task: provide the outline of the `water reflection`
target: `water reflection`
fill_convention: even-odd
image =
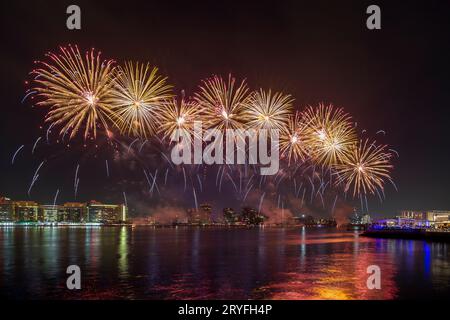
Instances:
[[[273,229],[269,228],[247,229],[211,229],[189,228],[165,229],[141,228],[48,228],[0,228],[0,294],[9,298],[100,299],[311,299],[381,299],[446,297],[450,292],[450,270],[448,245],[443,243],[427,243],[422,241],[373,239],[361,237],[356,233],[322,229]],[[65,289],[66,274],[65,270],[69,264],[78,264],[82,271],[82,290],[75,292]],[[377,265],[382,269],[381,290],[369,290],[366,284],[369,265]]]

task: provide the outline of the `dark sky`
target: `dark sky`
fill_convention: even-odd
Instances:
[[[400,191],[386,187],[386,199],[382,205],[372,200],[370,206],[374,212],[391,213],[402,208],[423,209],[450,209],[450,175],[448,167],[450,160],[448,126],[450,95],[450,6],[448,1],[344,1],[182,1],[46,1],[2,1],[1,97],[0,136],[0,195],[26,200],[28,186],[39,161],[30,157],[30,146],[40,134],[43,112],[31,108],[30,103],[21,103],[25,91],[24,81],[29,79],[28,73],[33,67],[33,60],[42,58],[45,52],[69,43],[76,44],[85,49],[91,47],[100,48],[106,58],[113,58],[120,62],[130,59],[150,62],[159,66],[162,73],[167,75],[178,91],[184,89],[191,95],[201,79],[214,74],[232,74],[239,78],[246,78],[252,88],[263,87],[290,93],[295,97],[297,109],[322,102],[344,107],[367,132],[367,136],[393,146],[400,154],[393,176]],[[62,199],[71,200],[69,189],[73,178],[73,166],[56,165],[45,169],[32,199],[50,203],[60,185]],[[82,9],[82,31],[66,30],[66,6],[77,3]],[[370,31],[365,26],[367,6],[374,3],[380,5],[382,13],[382,30]],[[10,162],[12,154],[23,143],[26,147],[13,167]],[[83,172],[94,176],[97,169],[94,164]],[[80,197],[91,198],[92,188],[84,191]],[[116,198],[108,190],[101,198]],[[386,136],[375,134],[380,129],[386,130]],[[105,193],[99,183],[98,193]]]

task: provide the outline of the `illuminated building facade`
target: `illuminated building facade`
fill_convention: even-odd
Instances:
[[[87,213],[87,208],[86,203],[68,202],[70,203],[65,203],[63,206],[65,214],[65,221],[73,222],[76,223],[80,223],[85,222],[88,220]]]
[[[53,223],[63,221],[61,220],[60,219],[61,215],[61,211],[62,211],[60,206],[52,205],[40,205],[38,211],[38,221],[41,222]]]
[[[5,222],[14,222],[15,220],[15,214],[13,200],[12,202],[10,198],[0,197],[0,221]]]
[[[223,215],[224,219],[227,224],[234,224],[238,222],[239,221],[239,217],[236,213],[233,208],[224,208],[223,211]]]
[[[99,223],[116,223],[125,222],[127,218],[127,208],[124,204],[117,205],[105,204],[95,201],[91,201],[87,206],[87,216],[88,222]]]
[[[39,207],[37,202],[31,201],[13,201],[14,209],[15,221],[28,222],[37,222],[38,220],[38,211]]]
[[[70,202],[60,205],[40,205],[33,201],[14,201],[5,197],[0,197],[0,223],[26,222],[47,223],[85,223],[89,222],[102,223],[119,223],[126,222],[128,211],[126,205],[103,204],[92,200],[89,204],[84,203]]]
[[[200,205],[200,219],[202,224],[208,224],[212,222],[212,206],[209,204],[204,204]]]

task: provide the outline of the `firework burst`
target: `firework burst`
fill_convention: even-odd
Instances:
[[[118,119],[117,123],[121,132],[130,136],[147,138],[155,132],[157,116],[161,111],[161,107],[165,99],[172,97],[171,90],[171,86],[166,84],[167,77],[162,77],[157,74],[158,69],[147,64],[143,64],[128,62],[123,67],[119,67],[113,89],[110,96],[110,103]]]
[[[310,149],[311,156],[319,165],[332,166],[342,160],[356,142],[357,136],[351,121],[351,117],[340,108],[335,109],[332,105],[327,106],[320,104],[318,108],[309,107],[303,112],[302,117],[306,124],[306,130],[307,143]]]
[[[200,115],[201,111],[196,101],[186,100],[184,97],[179,100],[175,98],[166,101],[163,105],[158,118],[159,128],[158,133],[162,133],[164,139],[172,136],[174,132],[178,129],[182,132],[179,133],[190,137],[193,129],[194,120]]]
[[[285,128],[292,110],[292,103],[294,99],[289,95],[285,95],[281,93],[276,93],[272,94],[271,89],[267,92],[262,90],[257,91],[252,94],[245,112],[248,127],[256,129],[281,129]]]
[[[240,84],[236,84],[236,79],[229,75],[227,82],[218,76],[202,81],[199,92],[195,94],[195,100],[203,111],[203,118],[209,128],[225,129],[229,128],[232,129],[241,128],[245,122],[244,115],[244,111],[249,99],[249,90],[244,80]]]
[[[297,111],[294,116],[293,114],[289,117],[287,125],[282,128],[280,135],[280,151],[282,155],[287,157],[290,164],[291,158],[295,161],[299,160],[303,161],[308,158],[309,154],[308,146],[305,141],[306,134],[305,129],[305,125],[300,115]]]
[[[33,90],[42,100],[36,104],[40,106],[46,106],[50,108],[45,119],[53,126],[61,126],[60,135],[64,136],[66,133],[70,133],[70,138],[74,137],[80,129],[84,127],[84,140],[91,134],[95,139],[97,132],[97,127],[100,125],[107,129],[110,123],[114,123],[113,111],[106,101],[113,81],[112,75],[114,68],[114,60],[101,60],[101,53],[92,49],[81,56],[78,46],[60,47],[60,54],[48,53],[50,62],[38,62],[42,66],[32,71],[35,79],[36,86]]]
[[[385,181],[388,180],[392,182],[390,172],[393,167],[390,161],[392,154],[387,151],[387,147],[383,145],[377,146],[374,143],[370,144],[367,139],[365,142],[360,141],[359,145],[354,145],[351,150],[342,161],[342,163],[335,165],[336,175],[338,176],[337,183],[344,185],[344,191],[347,192],[351,189],[354,197],[364,195],[368,193],[374,194],[384,190]]]

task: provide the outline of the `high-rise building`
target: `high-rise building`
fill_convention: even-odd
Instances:
[[[209,204],[205,203],[200,205],[200,217],[201,223],[206,224],[208,224],[212,222],[212,206]]]
[[[11,199],[4,197],[0,197],[0,222],[14,222],[15,220],[15,214],[13,201]]]
[[[61,218],[62,207],[55,205],[40,205],[38,209],[38,221],[41,222],[59,222],[64,221]]]
[[[86,222],[87,220],[87,210],[86,203],[68,202],[70,203],[65,203],[63,206],[65,213],[66,217],[66,221],[77,223]]]
[[[88,222],[105,223],[114,223],[125,222],[127,218],[127,207],[122,204],[119,205],[105,204],[95,201],[91,201],[87,206],[87,212]]]
[[[38,220],[38,205],[36,202],[32,201],[15,201],[13,202],[14,206],[15,216],[16,221],[25,222],[37,222]]]
[[[238,222],[239,218],[233,208],[224,208],[223,210],[223,214],[225,222],[228,224],[234,224]]]
[[[258,213],[256,209],[249,207],[244,207],[242,210],[242,222],[243,222],[249,225],[259,225],[263,223],[266,217],[262,214]]]

